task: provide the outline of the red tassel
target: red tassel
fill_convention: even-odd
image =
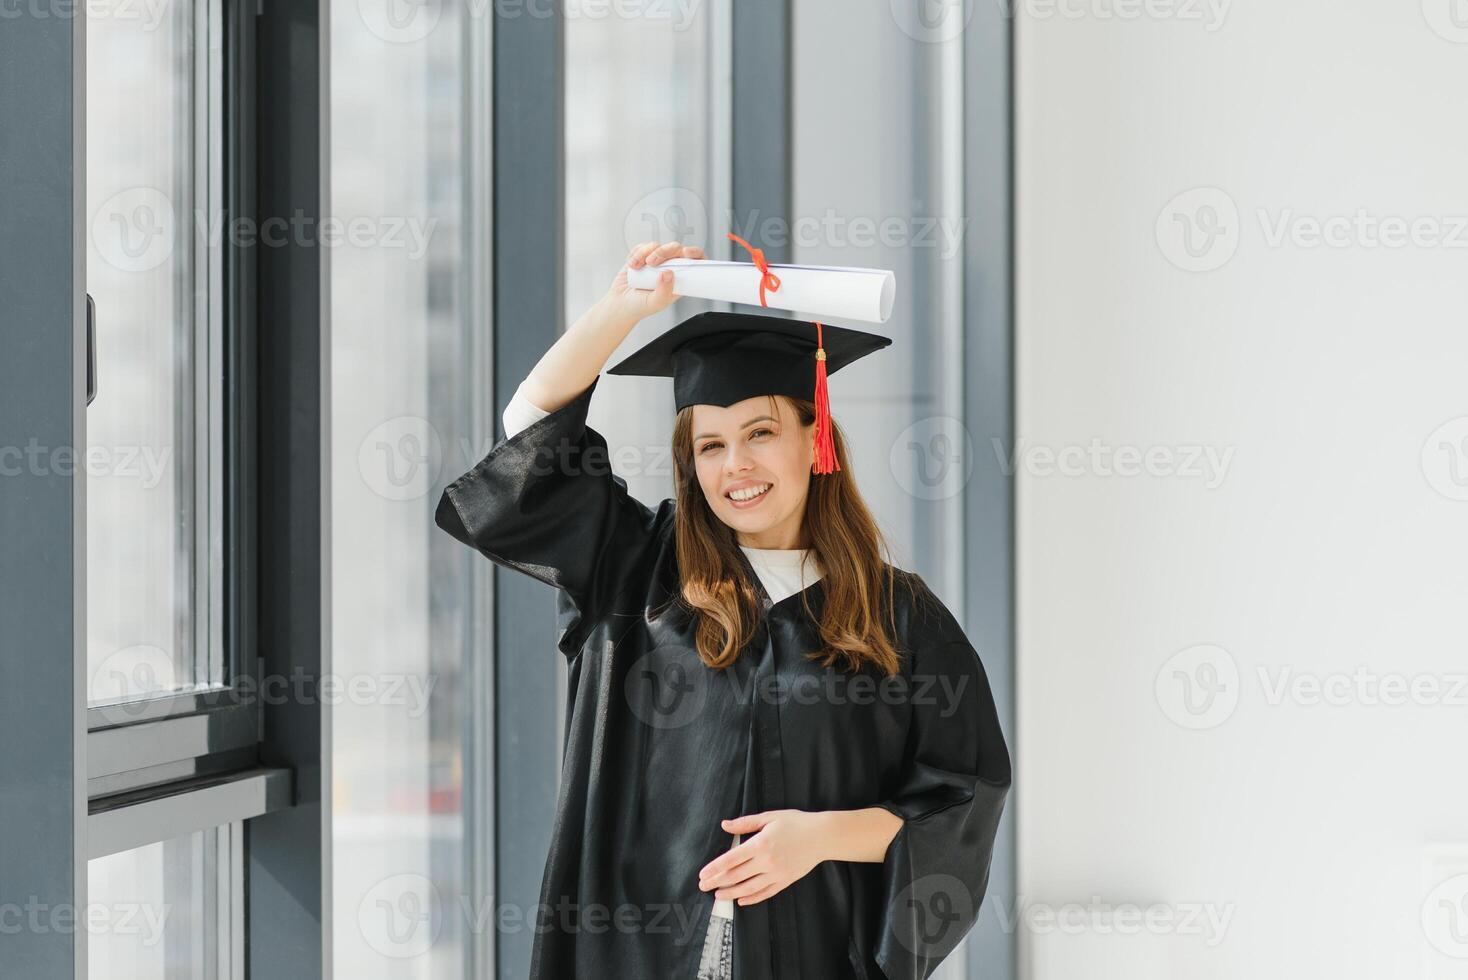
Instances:
[[[817,334],[815,402],[817,415],[816,422],[814,473],[828,474],[841,468],[836,458],[830,411],[825,351],[822,342],[822,325],[816,320]]]

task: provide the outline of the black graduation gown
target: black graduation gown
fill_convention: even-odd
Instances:
[[[899,583],[896,614],[903,673],[894,681],[822,667],[804,655],[819,645],[805,602],[820,613],[822,581],[773,605],[744,561],[767,607],[756,639],[728,670],[712,672],[697,659],[690,616],[656,612],[678,588],[671,498],[653,510],[634,498],[610,469],[606,441],[585,423],[595,381],[575,400],[506,440],[444,490],[436,515],[438,525],[488,558],[559,588],[559,650],[568,660],[567,727],[562,781],[542,890],[530,976],[554,980],[576,977],[694,980],[714,895],[698,889],[698,871],[732,843],[719,820],[771,809],[828,810],[883,806],[905,820],[882,863],[825,862],[771,900],[735,908],[734,974],[740,980],[925,979],[970,930],[986,888],[993,843],[1010,780],[1010,762],[983,667],[956,621],[915,575],[911,577],[925,603],[912,602]]]

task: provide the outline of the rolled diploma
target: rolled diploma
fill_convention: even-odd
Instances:
[[[768,308],[801,312],[813,316],[883,323],[890,317],[895,296],[895,275],[889,270],[860,268],[770,264],[770,270],[780,279],[780,289],[765,291]],[[667,268],[674,272],[673,292],[683,296],[759,306],[760,271],[753,263],[697,259],[672,259],[657,265],[628,270],[628,283],[634,288],[654,290],[659,273]]]

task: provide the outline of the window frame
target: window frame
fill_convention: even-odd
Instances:
[[[207,423],[190,449],[195,459],[204,460],[195,482],[194,512],[207,515],[192,544],[196,585],[190,596],[205,611],[195,619],[193,660],[200,687],[166,694],[86,706],[88,798],[94,808],[107,808],[109,796],[154,785],[159,793],[172,792],[181,781],[257,765],[261,726],[258,692],[261,676],[249,650],[252,590],[241,588],[253,578],[253,443],[250,437],[255,401],[248,346],[254,333],[253,308],[248,302],[254,256],[225,235],[216,248],[200,247],[195,263],[194,404],[205,406]],[[207,71],[196,100],[194,170],[209,190],[194,202],[226,226],[254,217],[248,186],[250,142],[247,124],[254,112],[246,67],[255,57],[253,38],[254,4],[248,0],[194,0],[197,9],[209,10],[206,38],[196,46],[195,73],[219,50],[220,72]]]

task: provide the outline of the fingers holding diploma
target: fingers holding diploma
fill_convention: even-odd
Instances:
[[[668,307],[679,296],[673,274],[662,275],[661,264],[670,259],[701,260],[705,253],[699,246],[685,246],[678,242],[660,243],[655,240],[638,244],[628,255],[625,266],[618,274],[611,287],[612,299],[630,315],[640,318],[654,314]],[[642,277],[641,284],[633,287],[628,279],[635,269]]]

